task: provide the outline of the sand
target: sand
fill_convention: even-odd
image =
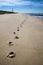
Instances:
[[[0,65],[43,65],[43,20],[40,19],[32,16],[28,16],[23,14],[3,14],[5,15],[0,15]],[[17,55],[13,58],[9,58],[7,57],[10,52],[13,52]],[[10,45],[9,42],[12,44],[14,45]]]

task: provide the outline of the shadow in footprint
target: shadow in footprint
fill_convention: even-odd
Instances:
[[[16,31],[21,31],[19,29]]]
[[[15,36],[15,39],[19,39],[19,37],[17,36]]]
[[[16,34],[16,32],[13,32],[13,34]]]
[[[11,43],[13,42],[9,42],[9,43],[10,46],[15,45]]]
[[[17,56],[16,55],[14,52],[10,52],[7,57],[9,58],[13,58]]]

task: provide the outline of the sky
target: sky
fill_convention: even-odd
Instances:
[[[0,0],[0,10],[3,10],[12,11],[12,7],[14,12],[27,13],[43,13],[43,0]]]

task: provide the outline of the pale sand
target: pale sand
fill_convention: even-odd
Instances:
[[[43,65],[43,20],[30,16],[26,16],[23,14],[7,14],[3,15],[0,15],[0,65]],[[8,58],[7,56],[10,52],[14,52],[16,55],[16,57],[12,58]],[[10,46],[9,43],[11,40],[12,44],[15,44]],[[20,39],[15,39],[15,36],[18,36],[19,38]],[[17,27],[19,27],[19,31],[17,31]],[[13,32],[16,32],[14,35]],[[23,26],[20,26],[21,25]]]

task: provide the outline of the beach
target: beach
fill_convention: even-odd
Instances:
[[[43,65],[43,20],[40,19],[33,16],[29,16],[24,14],[3,14],[5,15],[0,15],[0,65]],[[13,58],[9,58],[7,57],[10,52],[13,52],[17,55]],[[9,45],[9,42],[12,42],[13,45]]]

